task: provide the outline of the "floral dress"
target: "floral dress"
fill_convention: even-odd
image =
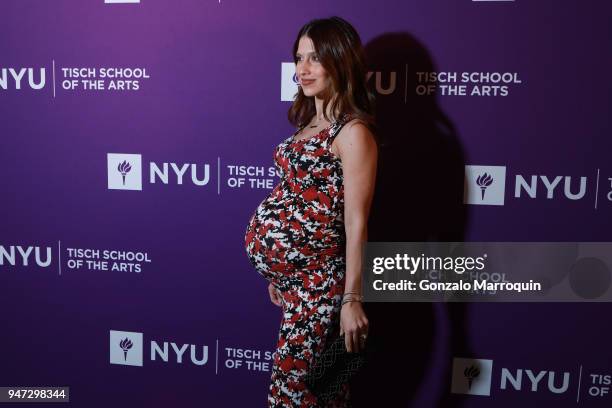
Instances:
[[[269,195],[261,203],[251,218],[247,228],[245,240],[248,257],[259,273],[279,290],[283,301],[283,313],[273,365],[268,402],[270,407],[320,407],[314,394],[309,391],[304,379],[314,359],[320,355],[331,332],[338,329],[341,300],[344,289],[345,265],[345,250],[343,177],[341,161],[329,148],[342,127],[350,120],[350,115],[344,115],[321,132],[307,139],[295,140],[295,134],[285,140],[274,149],[275,164],[281,175],[280,181]],[[327,407],[346,407],[348,403],[348,383],[338,390],[337,398],[329,403]]]

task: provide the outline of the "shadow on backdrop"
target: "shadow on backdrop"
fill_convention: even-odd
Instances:
[[[374,39],[365,46],[370,74],[369,83],[376,95],[377,135],[380,144],[377,183],[368,229],[369,240],[382,242],[399,241],[463,241],[468,216],[463,201],[464,155],[453,124],[440,109],[433,94],[429,96],[416,96],[417,72],[435,72],[432,59],[423,45],[408,33],[388,33]],[[368,344],[372,353],[363,369],[352,381],[351,388],[353,407],[367,407],[450,406],[450,364],[453,356],[470,356],[465,337],[465,305],[460,303],[440,305],[428,303],[365,303],[365,308],[370,324]],[[429,381],[425,381],[427,373],[435,369]],[[434,348],[434,344],[443,344],[443,349]],[[460,403],[461,399],[453,398],[454,404]]]

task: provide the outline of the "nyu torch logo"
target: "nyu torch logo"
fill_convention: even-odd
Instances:
[[[142,159],[140,154],[107,153],[108,189],[123,190],[142,190]]]
[[[143,334],[139,332],[133,332],[110,330],[110,364],[137,366],[143,366]]]
[[[133,347],[133,344],[130,339],[126,337],[119,343],[119,345],[123,351],[124,355],[124,359],[127,363],[127,354],[129,350]]]
[[[125,160],[123,162],[118,165],[117,169],[121,174],[123,182],[124,187],[125,185],[125,178],[128,172],[129,173],[131,169],[131,167],[130,163]]]
[[[481,199],[484,200],[485,194],[486,189],[493,183],[493,179],[489,174],[485,173],[481,175],[476,179],[476,184],[480,187],[481,191]]]
[[[476,366],[472,365],[471,365],[464,370],[464,375],[468,382],[468,390],[471,390],[474,379],[478,377],[480,375],[480,371]]]
[[[493,166],[471,165],[465,165],[465,179],[464,204],[481,205],[504,205],[505,199],[505,190],[506,166]]]
[[[452,375],[451,392],[457,394],[466,394],[473,395],[490,396],[493,362],[494,361],[487,359],[454,358],[453,361]]]

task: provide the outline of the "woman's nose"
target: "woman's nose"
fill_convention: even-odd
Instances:
[[[298,70],[300,76],[307,74],[309,71],[309,66],[307,62],[302,62]]]

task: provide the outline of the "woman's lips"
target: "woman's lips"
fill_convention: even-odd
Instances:
[[[313,80],[302,80],[301,83],[302,86],[307,86],[313,83],[315,81]]]

